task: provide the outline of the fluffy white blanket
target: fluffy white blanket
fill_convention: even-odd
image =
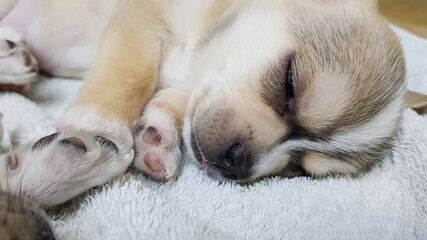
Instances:
[[[186,160],[181,174],[176,182],[171,184],[160,184],[150,181],[133,170],[122,177],[86,193],[67,204],[50,212],[52,223],[59,239],[427,239],[427,118],[419,116],[411,110],[405,110],[402,127],[391,155],[384,160],[383,164],[364,176],[357,178],[332,178],[317,180],[303,177],[290,179],[274,177],[246,186],[230,183],[221,184],[211,179],[192,162]],[[18,114],[20,121],[32,121],[31,126],[44,126],[34,136],[53,131],[53,124],[76,93],[80,85],[80,81],[57,79],[44,79],[36,85],[28,101],[17,96],[0,95],[0,110],[7,114]],[[409,89],[427,94],[427,41],[395,28],[402,41],[407,60],[408,70]]]

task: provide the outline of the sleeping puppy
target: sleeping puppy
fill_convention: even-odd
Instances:
[[[175,179],[184,150],[211,174],[223,181],[232,180],[244,182],[272,175],[290,177],[304,175],[319,177],[334,175],[356,175],[367,171],[380,161],[392,144],[400,122],[405,88],[405,63],[399,42],[384,20],[377,14],[375,1],[337,0],[294,1],[286,0],[187,0],[177,1],[129,0],[59,1],[37,0],[20,0],[2,20],[2,25],[15,28],[24,34],[26,41],[16,32],[0,35],[4,46],[0,66],[0,74],[11,76],[9,83],[19,82],[20,76],[34,72],[34,60],[17,50],[28,49],[35,57],[41,70],[60,77],[85,78],[80,91],[57,124],[58,131],[102,137],[113,142],[122,154],[116,157],[118,161],[135,147],[136,153],[133,165],[154,179],[161,181]],[[21,66],[22,71],[12,72],[1,64],[11,63],[13,55],[22,60],[14,63]],[[62,151],[56,144],[49,151]],[[27,156],[37,155],[25,149]],[[31,161],[45,161],[39,157]],[[24,174],[18,170],[15,176]]]

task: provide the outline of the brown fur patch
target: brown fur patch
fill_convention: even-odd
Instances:
[[[295,40],[295,59],[298,71],[298,80],[304,92],[298,95],[297,111],[298,119],[302,126],[316,132],[332,132],[351,127],[361,124],[371,119],[397,96],[398,92],[405,84],[405,66],[401,48],[398,41],[390,29],[385,26],[385,21],[376,15],[360,13],[355,14],[343,12],[339,13],[337,9],[333,14],[325,14],[320,11],[306,11],[318,16],[305,17],[306,13],[297,14],[301,18],[296,20],[301,27],[292,29]],[[311,86],[322,89],[320,96],[309,94]],[[314,103],[319,110],[313,111],[309,105],[315,97]],[[340,96],[344,96],[343,100],[329,97],[325,94]],[[359,19],[355,20],[356,15],[365,15]],[[375,21],[379,24],[369,24],[368,21]],[[327,23],[340,21],[339,25]],[[309,23],[315,19],[316,23]],[[337,17],[338,14],[346,15]],[[324,72],[320,77],[319,72]],[[329,93],[324,91],[329,89]],[[321,25],[322,29],[317,28]]]

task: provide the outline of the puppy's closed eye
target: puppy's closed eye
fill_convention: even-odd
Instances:
[[[263,83],[262,90],[262,96],[267,104],[280,116],[283,117],[287,116],[293,113],[295,104],[295,96],[294,87],[296,76],[294,54],[288,54],[282,58],[267,71],[263,77],[262,82]]]
[[[284,78],[285,83],[286,99],[286,108],[288,109],[290,104],[294,97],[294,73],[293,64],[292,60],[290,60],[288,65],[286,74],[284,75],[285,79]]]

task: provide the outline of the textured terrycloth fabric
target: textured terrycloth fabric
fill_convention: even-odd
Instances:
[[[52,222],[59,239],[243,239],[427,239],[427,118],[419,116],[411,110],[405,110],[402,126],[394,148],[382,164],[369,173],[358,178],[330,178],[318,180],[303,177],[290,179],[276,177],[263,180],[250,185],[241,185],[230,183],[221,184],[207,177],[197,164],[186,160],[181,174],[176,182],[171,184],[159,184],[147,179],[133,171],[113,181],[86,193],[65,205],[51,211]],[[0,110],[8,119],[17,118],[24,124],[37,125],[37,121],[43,120],[47,131],[51,131],[50,126],[58,118],[79,88],[80,82],[75,80],[45,79],[37,84],[28,100],[16,96],[0,95]],[[407,58],[409,89],[427,94],[427,41],[416,37],[394,27],[401,40]],[[11,109],[19,107],[28,109],[22,118],[15,114]],[[1,107],[9,104],[13,104],[13,108]],[[32,111],[30,105],[39,110]]]

